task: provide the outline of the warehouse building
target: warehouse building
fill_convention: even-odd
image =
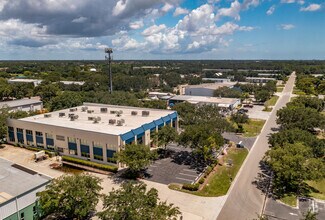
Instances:
[[[27,146],[32,146],[57,151],[63,155],[67,155],[102,163],[111,163],[114,153],[120,150],[120,148],[127,144],[136,143],[152,146],[152,134],[164,126],[171,126],[178,130],[178,117],[177,112],[166,110],[150,109],[89,103],[84,103],[83,106],[62,110],[45,114],[19,119],[8,119],[8,142],[13,144],[18,143]]]
[[[210,97],[206,96],[194,96],[182,95],[178,95],[169,99],[169,106],[173,106],[178,103],[185,102],[186,102],[197,105],[213,105],[222,109],[228,110],[232,110],[236,108],[237,106],[241,104],[241,99],[229,98]]]
[[[185,95],[196,96],[206,96],[213,97],[214,93],[215,90],[220,88],[223,87],[233,88],[234,86],[237,82],[224,82],[222,83],[206,83],[198,85],[194,85],[186,86],[185,89]]]
[[[45,190],[45,186],[50,182],[51,178],[38,173],[34,171],[0,158],[0,219],[5,220],[30,220],[39,219],[40,213],[37,207],[36,202],[37,198],[36,193]]]
[[[246,77],[246,82],[255,83],[266,83],[270,81],[274,81],[277,79],[273,78],[257,77]]]
[[[6,107],[10,109],[10,111],[24,111],[28,112],[33,111],[39,111],[43,109],[43,103],[39,98],[35,99],[37,98],[27,99],[20,99],[8,101],[0,102],[0,109]]]

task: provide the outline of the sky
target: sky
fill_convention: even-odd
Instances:
[[[113,56],[114,60],[129,59],[135,60],[148,59],[211,59],[325,59],[325,0],[152,0],[0,0],[0,60],[99,60],[105,58],[104,48],[109,47],[113,48]]]

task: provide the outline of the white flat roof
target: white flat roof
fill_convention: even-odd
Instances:
[[[78,111],[72,112],[68,109],[47,113],[45,114],[51,114],[51,117],[47,118],[43,114],[25,118],[18,120],[42,124],[68,128],[89,131],[100,133],[115,135],[119,135],[124,134],[132,130],[140,127],[145,124],[150,123],[161,118],[170,115],[176,111],[154,109],[150,109],[134,107],[120,106],[110,105],[91,103],[84,103],[84,105],[76,107]],[[125,123],[121,126],[114,125],[110,125],[109,122],[110,119],[114,119],[119,120],[124,119]],[[101,119],[98,123],[88,120],[88,117],[100,117]],[[119,111],[123,111],[122,115],[118,118],[115,114],[111,114],[110,111]],[[67,115],[72,114],[78,115],[78,119],[71,121]],[[82,107],[88,107],[88,110],[93,110],[93,113],[87,113],[87,110],[82,112]],[[150,111],[149,116],[142,116],[142,111]],[[102,108],[107,108],[107,113],[101,113],[100,110]],[[131,111],[137,111],[137,115],[131,115]],[[59,113],[65,113],[65,117],[59,117]]]
[[[17,82],[28,83],[32,83],[36,82],[37,83],[41,83],[42,81],[43,80],[35,79],[28,79],[22,78],[20,79],[9,79],[8,82]]]
[[[0,108],[4,107],[8,106],[6,107],[12,108],[21,106],[30,105],[40,104],[43,102],[38,99],[19,99],[17,100],[16,100],[0,102]]]
[[[234,104],[239,101],[239,99],[231,98],[221,98],[217,97],[199,96],[180,95],[178,95],[173,97],[169,100],[186,101],[193,104],[200,103],[212,103],[217,104],[221,107],[223,107],[223,105],[229,105]]]
[[[232,87],[238,82],[225,82],[219,83],[215,82],[217,83],[205,83],[197,85],[190,85],[185,87],[185,89],[200,88],[215,89],[213,90],[223,87]]]

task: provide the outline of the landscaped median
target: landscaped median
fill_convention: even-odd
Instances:
[[[232,147],[228,149],[228,153],[222,159],[214,168],[215,169],[210,168],[207,173],[210,172],[206,177],[202,177],[198,183],[189,185],[187,184],[182,185],[178,184],[170,184],[168,188],[172,189],[192,194],[199,196],[212,197],[216,197],[225,195],[230,187],[231,186],[231,182],[235,179],[236,175],[245,159],[248,154],[248,150],[244,148],[238,148]],[[231,166],[227,165],[228,160],[232,162]]]
[[[115,173],[118,171],[118,168],[119,167],[110,165],[102,164],[90,161],[80,159],[67,156],[62,156],[62,160],[65,161],[69,162],[86,166],[101,170],[107,171]]]

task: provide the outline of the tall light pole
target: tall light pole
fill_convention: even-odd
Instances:
[[[105,59],[108,60],[109,68],[109,84],[110,82],[109,88],[109,92],[111,93],[113,92],[112,79],[111,64],[112,59],[111,54],[113,53],[113,49],[111,48],[106,48],[105,51],[106,54],[107,52],[108,56],[105,56]]]

